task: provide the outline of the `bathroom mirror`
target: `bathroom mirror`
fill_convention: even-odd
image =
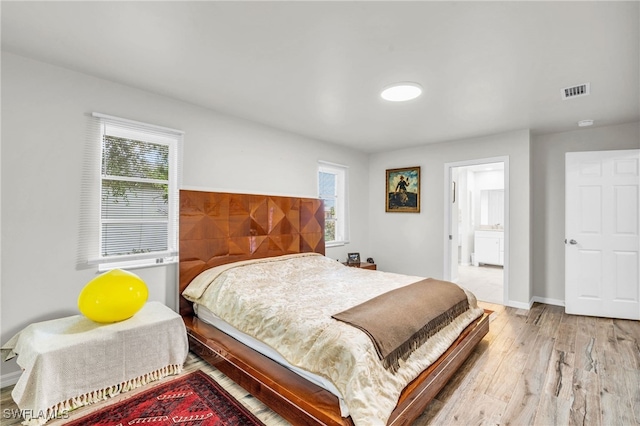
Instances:
[[[493,190],[480,190],[480,226],[489,228],[502,229],[504,226],[504,189],[495,189]]]

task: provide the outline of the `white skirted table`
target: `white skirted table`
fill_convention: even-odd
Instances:
[[[12,396],[28,425],[39,425],[67,411],[102,400],[172,374],[180,373],[188,353],[188,342],[185,327],[181,316],[160,302],[149,302],[130,319],[112,324],[99,324],[79,315],[31,324],[10,339],[2,348],[2,356],[5,361],[18,355],[17,362],[23,372],[12,392]]]

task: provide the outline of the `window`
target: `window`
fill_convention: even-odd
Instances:
[[[346,186],[347,176],[347,167],[329,163],[321,162],[319,167],[318,180],[318,186],[319,198],[324,201],[325,219],[325,246],[331,246],[343,245],[348,242],[348,219]]]
[[[179,172],[178,149],[182,139],[182,132],[94,113],[100,120],[101,137],[100,166],[99,253],[97,261],[101,270],[114,268],[139,267],[177,261],[177,237]]]

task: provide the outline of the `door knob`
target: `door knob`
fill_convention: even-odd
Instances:
[[[577,243],[578,242],[573,239],[572,239],[568,242],[572,245],[576,245]]]

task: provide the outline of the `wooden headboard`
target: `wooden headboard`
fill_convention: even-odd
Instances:
[[[325,254],[324,229],[324,207],[320,199],[180,190],[179,244],[179,281],[180,315],[193,315],[192,305],[180,295],[191,280],[204,270],[227,263],[243,260],[306,252]]]

